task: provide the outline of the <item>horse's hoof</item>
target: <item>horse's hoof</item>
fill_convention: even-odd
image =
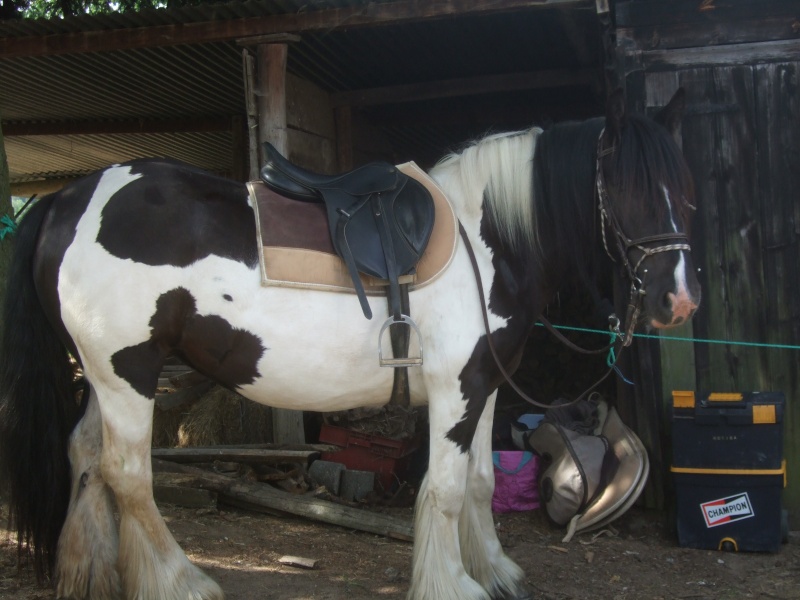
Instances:
[[[532,592],[526,589],[519,589],[514,592],[510,592],[502,595],[494,597],[493,600],[533,600],[533,596]]]

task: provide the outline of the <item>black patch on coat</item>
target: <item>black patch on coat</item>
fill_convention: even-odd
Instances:
[[[495,272],[488,300],[489,308],[492,313],[508,319],[507,325],[493,332],[492,339],[505,371],[512,375],[520,362],[526,339],[535,319],[544,306],[542,293],[535,284],[537,269],[532,261],[511,252],[504,244],[493,223],[490,205],[484,199],[480,235],[493,254],[492,262]],[[457,444],[463,453],[468,453],[488,397],[504,380],[491,353],[487,340],[484,334],[477,342],[469,359],[459,375],[460,387],[466,406],[461,420],[453,426],[446,437]]]
[[[80,179],[68,185],[61,190],[40,200],[37,205],[46,203],[50,206],[40,228],[34,264],[34,276],[40,301],[44,310],[62,342],[77,359],[77,349],[61,320],[60,299],[58,295],[58,274],[66,252],[74,240],[78,223],[85,212],[102,174],[101,172]]]
[[[172,354],[178,355],[195,369],[231,389],[254,382],[259,375],[257,364],[265,350],[258,338],[249,332],[234,328],[224,319],[216,315],[205,316],[197,313],[195,300],[189,291],[183,288],[176,288],[161,295],[156,302],[156,310],[149,323],[151,330],[150,339],[116,352],[111,359],[116,374],[125,380],[141,395],[147,398],[154,398],[159,374],[166,357]]]
[[[140,160],[129,163],[131,174],[141,176],[115,193],[104,206],[97,242],[115,257],[153,266],[167,265],[185,267],[208,256],[215,255],[243,263],[252,268],[259,264],[254,213],[247,203],[248,192],[243,184],[216,176],[186,164],[164,160]]]

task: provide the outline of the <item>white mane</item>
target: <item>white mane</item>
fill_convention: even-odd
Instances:
[[[461,214],[479,218],[484,196],[492,207],[492,213],[500,232],[511,246],[517,249],[538,247],[532,192],[533,154],[536,141],[542,130],[537,127],[528,130],[491,135],[472,144],[459,154],[451,154],[441,159],[431,171],[431,175],[441,184]]]

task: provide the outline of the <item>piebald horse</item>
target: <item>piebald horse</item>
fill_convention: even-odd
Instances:
[[[40,200],[20,223],[8,286],[0,376],[0,437],[3,477],[21,549],[27,543],[38,572],[53,575],[59,598],[214,599],[224,596],[220,586],[188,560],[163,521],[153,498],[150,452],[155,391],[162,366],[170,355],[251,400],[277,407],[308,411],[334,411],[385,403],[392,385],[392,369],[379,369],[375,342],[388,309],[381,297],[368,300],[377,319],[365,320],[354,295],[262,285],[253,212],[245,185],[167,160],[138,160],[108,167]],[[672,134],[682,117],[682,91],[653,119],[626,113],[621,93],[611,95],[605,117],[487,137],[440,161],[430,173],[448,197],[472,247],[488,309],[488,328],[501,363],[512,374],[536,318],[566,283],[608,270],[612,260],[623,267],[641,301],[637,324],[663,329],[686,321],[698,307],[700,294],[688,242],[687,220],[694,200],[691,176]],[[476,279],[464,239],[459,239],[449,266],[433,283],[411,291],[410,301],[425,352],[424,365],[410,370],[410,401],[429,406],[430,464],[416,503],[412,577],[408,597],[413,600],[525,599],[523,571],[504,553],[496,535],[490,506],[494,483],[491,455],[491,427],[500,371],[490,352]],[[78,411],[70,355],[81,365],[90,389]]]

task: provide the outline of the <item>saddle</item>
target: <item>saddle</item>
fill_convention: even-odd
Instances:
[[[365,317],[371,319],[372,315],[359,272],[390,282],[387,295],[390,315],[381,328],[378,341],[379,365],[394,368],[394,382],[390,403],[404,406],[410,405],[407,367],[422,365],[422,345],[418,327],[411,318],[407,275],[413,274],[431,236],[435,218],[435,204],[430,192],[419,182],[403,173],[389,163],[373,162],[343,174],[330,176],[310,172],[288,161],[270,143],[263,145],[265,163],[260,173],[261,179],[271,190],[288,198],[304,202],[323,203],[327,212],[329,230],[334,249],[346,265]],[[393,358],[384,358],[381,341],[387,329],[390,333]],[[419,356],[409,358],[410,333],[413,328],[419,340]]]

